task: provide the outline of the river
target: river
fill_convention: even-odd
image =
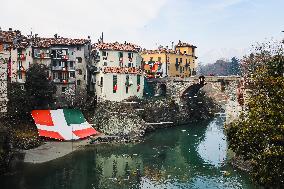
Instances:
[[[135,144],[105,144],[95,145],[73,153],[65,157],[46,163],[37,165],[27,164],[18,165],[17,169],[18,171],[12,174],[0,177],[1,189],[75,189],[124,188],[153,188],[158,189],[163,188],[184,188],[203,189],[207,188],[218,189],[252,189],[256,188],[249,179],[248,175],[233,169],[227,162],[227,142],[223,130],[224,119],[220,116],[213,120],[205,122],[200,122],[168,129],[158,130],[147,135],[143,142]]]

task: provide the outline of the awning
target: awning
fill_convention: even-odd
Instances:
[[[60,109],[56,110],[33,110],[31,113],[38,130],[39,136],[42,136],[62,140],[74,140],[88,137],[97,133],[97,132],[85,119],[81,111],[73,109]]]

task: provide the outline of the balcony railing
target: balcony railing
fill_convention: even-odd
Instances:
[[[26,60],[26,56],[23,54],[18,54],[18,60],[22,60],[22,61]]]
[[[55,71],[61,71],[63,68],[64,67],[58,66],[52,66],[52,70]]]
[[[62,79],[53,79],[54,84],[55,83],[59,83],[57,84],[61,83],[65,84],[70,83],[75,83],[76,79],[71,77],[72,78]]]

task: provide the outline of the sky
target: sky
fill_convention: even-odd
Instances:
[[[234,56],[241,58],[244,55],[251,49],[251,45],[271,39],[284,39],[284,33],[280,32],[284,29],[284,0],[44,0],[1,0],[0,27],[4,30],[11,28],[21,30],[23,34],[27,34],[31,32],[36,33],[43,37],[52,37],[56,33],[61,37],[85,38],[90,35],[93,42],[96,42],[103,31],[104,33],[104,41],[107,42],[131,42],[147,49],[155,49],[160,45],[172,47],[172,42],[176,43],[180,40],[198,46],[196,51],[198,58],[198,62],[203,64],[215,62],[218,59],[229,59]]]

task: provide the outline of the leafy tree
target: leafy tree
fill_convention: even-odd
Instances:
[[[48,69],[45,65],[41,64],[34,64],[27,70],[26,74],[26,78],[25,87],[27,98],[30,104],[30,105],[33,109],[48,108],[54,101],[53,95],[56,91],[56,87],[53,82],[51,82],[48,78]]]
[[[30,108],[30,103],[28,103],[26,92],[22,89],[21,84],[17,83],[9,83],[8,86],[8,98],[7,111],[7,115],[10,119],[19,118],[25,118],[30,112],[31,106]]]
[[[228,130],[229,145],[238,155],[242,155],[245,159],[249,159],[253,164],[253,169],[252,174],[255,181],[269,188],[284,188],[284,128],[284,79],[283,75],[284,71],[284,54],[282,44],[269,42],[256,47],[256,51],[243,59],[242,66],[246,83],[246,89],[252,91],[248,101],[247,112],[241,117],[239,121],[231,125]]]

